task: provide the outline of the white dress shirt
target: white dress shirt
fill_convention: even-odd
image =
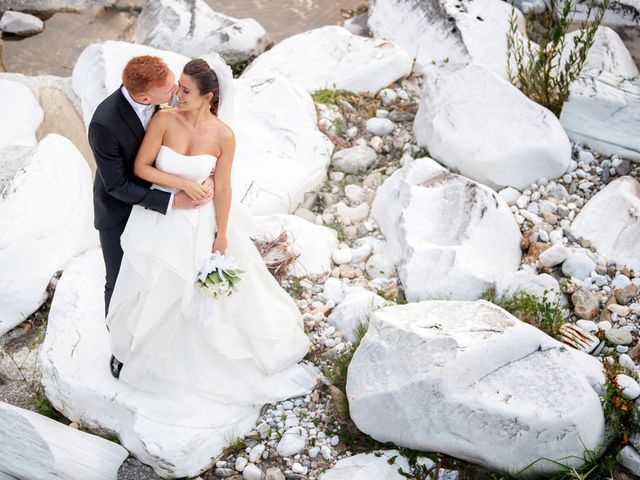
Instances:
[[[125,98],[132,107],[134,111],[138,117],[145,131],[147,128],[155,109],[155,105],[149,105],[141,104],[137,102],[133,99],[128,91],[124,85],[120,88]],[[174,197],[175,193],[171,193],[169,202],[166,213],[167,215],[171,212],[173,204]]]

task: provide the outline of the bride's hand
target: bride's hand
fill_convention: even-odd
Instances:
[[[212,253],[214,253],[218,251],[223,255],[225,254],[227,247],[227,241],[226,236],[220,237],[221,236],[216,236],[212,248]]]
[[[194,200],[199,201],[209,196],[208,190],[201,184],[197,182],[189,180],[185,180],[181,188],[188,196]]]

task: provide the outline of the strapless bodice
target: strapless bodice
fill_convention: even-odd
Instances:
[[[193,155],[183,155],[162,144],[156,158],[155,167],[164,172],[177,175],[192,180],[200,182],[204,181],[214,170],[217,159],[215,156],[207,154]],[[155,185],[152,187],[164,190],[171,190]]]

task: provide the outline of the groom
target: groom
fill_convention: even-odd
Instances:
[[[94,224],[98,231],[106,269],[105,299],[105,316],[108,312],[109,304],[123,256],[120,240],[133,205],[139,205],[166,215],[174,208],[185,209],[198,208],[211,200],[213,193],[213,181],[211,177],[204,182],[210,193],[209,197],[197,202],[181,191],[175,194],[151,188],[149,183],[134,176],[133,171],[134,161],[148,125],[158,105],[170,103],[177,89],[174,75],[161,58],[153,56],[139,56],[131,59],[126,65],[122,75],[122,85],[98,106],[89,125],[88,138],[97,166],[94,185]],[[111,374],[118,379],[122,365],[112,354],[110,365]]]

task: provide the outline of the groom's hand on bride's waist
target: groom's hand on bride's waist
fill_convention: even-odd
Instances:
[[[173,208],[180,209],[196,209],[201,207],[211,201],[213,197],[212,193],[206,197],[201,200],[197,201],[191,198],[183,191],[179,191],[174,195],[173,204]]]

